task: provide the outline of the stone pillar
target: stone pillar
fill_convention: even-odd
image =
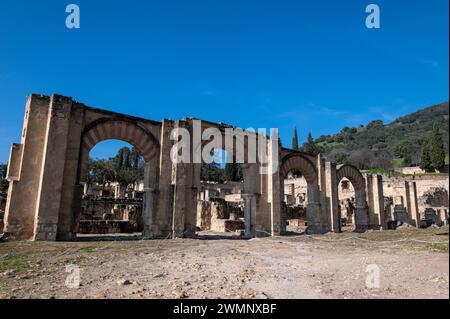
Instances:
[[[328,227],[322,224],[321,212],[320,195],[319,189],[317,184],[308,183],[307,188],[307,193],[308,201],[306,211],[307,209],[307,224],[308,226],[306,232],[309,234],[318,234],[323,233],[328,231]]]
[[[51,98],[45,143],[43,156],[36,211],[36,218],[34,236],[34,240],[48,240],[52,241],[56,240],[63,184],[70,120],[72,101],[70,98],[54,95]]]
[[[157,166],[156,160],[151,162],[145,163],[144,172],[144,195],[143,200],[142,215],[144,227],[143,232],[143,236],[147,238],[156,238],[158,235],[158,226],[155,220],[155,200],[157,197],[158,192],[157,187]]]
[[[439,211],[439,215],[441,220],[443,224],[444,225],[448,225],[449,220],[449,216],[448,211],[446,208],[440,208]]]
[[[114,188],[114,198],[117,199],[121,198],[122,194],[121,193],[121,188],[120,184],[116,184]]]
[[[144,189],[143,208],[143,213],[142,211],[143,217],[144,228],[143,231],[143,236],[146,238],[153,238],[155,237],[154,230],[154,218],[153,214],[154,208],[154,195],[156,191],[154,188],[149,188],[145,187]]]
[[[174,143],[170,138],[170,135],[174,127],[174,122],[170,120],[164,119],[162,123],[161,132],[161,145],[159,162],[158,181],[158,192],[154,196],[156,197],[155,204],[155,211],[153,215],[153,222],[155,227],[152,233],[153,236],[159,238],[167,238],[172,235],[174,192],[174,188],[172,182],[173,166],[170,154],[171,149]]]
[[[253,198],[254,196],[251,194],[242,194],[242,196],[244,200],[244,210],[245,230],[245,237],[249,238],[253,236],[254,235],[253,222],[252,218]]]
[[[341,231],[341,223],[339,211],[338,206],[339,205],[338,198],[338,184],[336,178],[336,166],[330,162],[326,162],[325,166],[326,184],[326,189],[325,187],[327,202],[327,206],[329,210],[332,231],[337,233]]]
[[[83,195],[89,195],[89,183],[86,182],[82,187],[83,187]]]
[[[290,193],[289,191],[290,195],[291,195],[295,197],[295,184],[293,183],[289,185],[290,190],[289,188]]]
[[[373,213],[377,218],[377,222],[381,229],[387,229],[387,219],[384,208],[384,200],[383,187],[382,176],[378,175],[373,175],[372,178],[373,179],[372,186],[373,209]]]
[[[419,227],[420,220],[420,216],[419,212],[418,205],[417,191],[416,182],[407,182],[405,183],[409,183],[409,199],[407,202],[409,205],[408,209],[409,219],[410,219],[413,226]]]
[[[7,178],[10,181],[4,219],[4,231],[14,238],[24,240],[32,239],[34,233],[36,206],[40,177],[40,173],[42,169],[42,158],[44,150],[44,144],[47,128],[50,98],[38,95],[31,95],[28,99],[25,114],[21,143],[13,145],[10,153]],[[24,194],[26,194],[26,200],[24,200]]]
[[[379,175],[375,175],[367,174],[365,177],[366,183],[366,187],[368,208],[368,212],[369,228],[380,229],[378,228],[387,229],[387,219],[384,208],[384,197],[382,181],[382,177]]]
[[[326,189],[327,182],[325,165],[325,161],[320,154],[316,157],[317,180],[317,184],[308,182],[307,190],[308,206],[309,211],[314,212],[315,217],[308,213],[308,225],[312,224],[311,231],[309,226],[308,228],[308,232],[316,233],[320,234],[332,231],[330,212],[328,207]]]
[[[190,146],[190,150],[184,149],[183,152],[189,152],[190,157],[190,161],[186,163],[182,161],[178,161],[178,156],[183,155],[176,152],[172,172],[172,182],[174,186],[173,206],[172,215],[172,238],[183,237],[191,237],[195,236],[196,230],[196,225],[197,193],[199,186],[201,164],[193,164],[193,157],[192,146]],[[192,127],[189,121],[181,120],[176,122],[176,128],[183,128],[192,131]]]
[[[280,161],[279,154],[279,144],[278,138],[274,139],[272,136],[268,143],[268,155],[269,163],[268,172],[267,176],[262,176],[267,178],[268,181],[267,186],[267,200],[270,205],[270,232],[272,236],[279,236],[283,232],[281,212],[281,195],[280,186],[283,181],[282,181],[280,177],[279,166]],[[292,187],[292,195],[295,196],[294,191],[294,187]]]
[[[369,215],[366,203],[366,193],[364,189],[360,189],[362,190],[355,190],[355,217],[354,215],[355,223],[355,231],[358,232],[364,232],[368,229],[369,223]]]

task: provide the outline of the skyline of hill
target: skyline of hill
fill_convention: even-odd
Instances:
[[[438,125],[443,137],[446,155],[449,149],[449,105],[448,101],[421,109],[417,111],[398,118],[391,123],[385,124],[380,120],[374,120],[365,126],[353,127],[344,127],[339,133],[331,135],[323,135],[314,140],[317,147],[326,158],[338,164],[351,163],[362,169],[373,168],[389,168],[397,166],[411,166],[418,165],[422,146],[429,138],[434,122]]]

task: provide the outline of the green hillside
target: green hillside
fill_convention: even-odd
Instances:
[[[378,120],[373,121],[366,126],[355,127],[351,128],[346,127],[337,134],[333,135],[322,136],[315,140],[319,150],[330,160],[339,164],[348,163],[356,165],[361,169],[376,168],[389,168],[397,166],[411,166],[419,164],[421,151],[423,143],[428,143],[434,122],[438,125],[443,137],[446,155],[448,154],[449,136],[449,103],[445,102],[440,104],[425,108],[416,112],[402,117],[389,124],[385,124]]]

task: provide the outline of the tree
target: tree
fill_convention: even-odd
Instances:
[[[138,181],[139,177],[139,173],[137,170],[130,168],[122,168],[122,169],[116,172],[115,181],[117,181],[121,187],[122,187],[126,189],[130,184],[134,184]]]
[[[292,141],[292,149],[295,150],[299,150],[298,137],[297,127],[296,129],[295,127],[294,131],[294,135]]]
[[[142,166],[143,162],[142,156],[140,156],[139,151],[134,147],[133,147],[130,152],[129,155],[129,160],[132,168],[137,169],[138,169]]]
[[[89,174],[88,178],[90,183],[94,183],[102,185],[103,190],[107,184],[116,181],[116,170],[115,163],[111,160],[107,160],[101,159],[99,160],[90,160],[89,167]]]
[[[243,178],[241,169],[239,165],[236,161],[236,157],[234,155],[232,163],[226,163],[224,171],[224,180],[229,181],[233,181],[237,182],[242,181]]]
[[[6,191],[8,187],[8,182],[6,178],[7,169],[7,165],[5,164],[0,164],[0,191]]]
[[[348,163],[353,165],[357,167],[358,169],[363,170],[367,169],[372,168],[372,161],[373,163],[375,157],[372,152],[371,152],[367,149],[362,149],[360,150],[352,151],[349,156],[348,159]]]
[[[432,168],[439,170],[440,169],[445,165],[445,154],[443,138],[438,126],[435,122],[433,125],[433,127],[431,139],[431,147],[430,154],[431,164]]]
[[[220,164],[218,163],[214,160],[215,156],[215,151],[216,150],[212,149],[210,155],[212,162],[208,164],[208,163],[203,162],[202,164],[201,171],[201,180],[206,181],[215,182],[219,182],[219,183],[223,181],[223,172],[221,168],[220,169]]]
[[[420,161],[420,165],[419,163],[420,168],[426,171],[429,171],[432,167],[430,155],[430,152],[427,143],[424,143],[422,147],[422,151]]]
[[[116,156],[112,159],[117,170],[119,170],[123,168],[130,168],[131,166],[130,156],[131,150],[127,147],[122,147],[118,152]]]
[[[307,143],[306,141],[303,145],[303,151],[306,153],[314,155],[318,155],[320,152],[318,148],[316,143],[315,143],[311,133],[309,133],[308,136]]]

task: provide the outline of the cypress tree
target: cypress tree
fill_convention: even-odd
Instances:
[[[295,127],[294,134],[292,141],[292,149],[295,150],[299,150],[298,139],[297,127],[296,129]]]
[[[437,124],[436,123],[433,125],[433,129],[431,139],[431,147],[430,154],[431,164],[432,168],[437,169],[438,169],[442,168],[445,164],[445,156],[444,145],[442,135]]]
[[[308,135],[307,141],[303,146],[303,151],[309,154],[316,155],[320,152],[319,151],[317,145],[316,145],[312,136],[311,131]]]
[[[430,155],[430,152],[426,142],[425,142],[422,147],[422,150],[420,162],[420,168],[426,171],[429,171],[432,167]]]

